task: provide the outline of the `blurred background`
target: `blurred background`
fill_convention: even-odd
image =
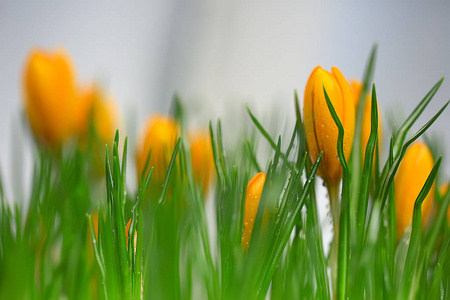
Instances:
[[[32,142],[22,115],[23,100],[22,75],[24,62],[31,48],[38,46],[46,49],[65,48],[70,54],[79,82],[99,81],[118,103],[121,110],[126,134],[135,142],[137,133],[147,117],[156,112],[167,113],[174,93],[178,93],[187,107],[194,126],[206,126],[209,119],[223,118],[223,127],[239,126],[237,120],[246,117],[244,102],[249,104],[260,119],[271,118],[272,113],[286,124],[293,123],[293,90],[297,89],[302,99],[305,84],[310,73],[317,64],[329,70],[334,65],[338,66],[346,77],[361,79],[370,50],[374,43],[378,43],[378,54],[374,79],[386,129],[391,120],[403,120],[428,91],[441,77],[450,75],[450,2],[406,4],[385,1],[369,4],[346,1],[346,3],[293,1],[266,3],[259,1],[155,0],[130,2],[82,1],[65,2],[42,1],[26,4],[3,0],[0,5],[0,168],[7,190],[19,201],[24,198],[23,178],[29,181],[32,156]],[[417,131],[450,97],[450,82],[445,80],[441,89],[414,127]],[[448,145],[450,138],[448,127],[449,113],[447,110],[430,130]],[[450,169],[448,158],[444,163],[446,174]]]

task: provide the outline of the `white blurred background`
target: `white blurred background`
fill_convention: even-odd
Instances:
[[[380,1],[375,5],[347,1],[339,4],[331,1],[301,3],[307,1],[289,1],[266,3],[260,1],[154,0],[125,2],[103,1],[36,1],[25,4],[11,1],[1,1],[0,9],[0,170],[10,197],[20,201],[24,199],[23,178],[30,179],[31,155],[31,142],[21,118],[22,100],[22,85],[21,74],[25,58],[32,47],[38,46],[50,49],[63,46],[71,54],[80,82],[99,80],[116,99],[123,112],[127,134],[134,142],[137,132],[147,116],[155,112],[167,113],[173,93],[178,92],[189,107],[197,113],[200,125],[206,125],[208,118],[222,117],[224,127],[237,125],[234,119],[245,116],[245,101],[264,119],[274,111],[288,123],[294,119],[293,106],[293,90],[297,89],[301,97],[309,74],[317,64],[329,69],[334,65],[338,66],[347,78],[361,78],[372,44],[378,43],[378,54],[374,78],[385,126],[392,115],[401,121],[441,77],[450,75],[450,2],[405,4]],[[418,130],[450,97],[450,82],[445,82],[414,128]],[[448,146],[450,134],[448,128],[449,113],[447,110],[430,130],[440,136]],[[450,170],[448,159],[444,162],[446,173]]]

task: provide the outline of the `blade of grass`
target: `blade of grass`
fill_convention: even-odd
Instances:
[[[337,299],[346,299],[348,264],[349,260],[350,226],[350,192],[349,171],[343,149],[344,129],[324,87],[323,88],[325,97],[328,108],[336,125],[338,128],[337,150],[340,162],[343,172],[342,183],[341,204],[339,226],[339,239],[338,260],[337,291]]]
[[[407,148],[425,132],[436,120],[442,113],[450,102],[449,100],[424,126],[420,129],[402,146],[401,151],[398,157],[394,161],[393,165],[392,165],[383,181],[381,189],[380,196],[382,203],[382,210],[383,210],[389,191],[390,187],[392,183],[401,161],[406,153]],[[394,146],[395,149],[395,143]],[[395,156],[395,151],[394,154]]]
[[[252,144],[247,140],[245,144],[248,155],[250,159],[250,161],[253,165],[257,172],[261,172],[262,170],[262,169],[258,163],[257,160],[256,156],[252,148]]]
[[[396,159],[400,153],[401,148],[404,141],[408,132],[411,127],[415,122],[432,99],[440,87],[444,79],[445,78],[441,78],[433,87],[422,100],[405,121],[400,127],[394,138],[394,158]]]
[[[378,135],[378,118],[377,101],[375,85],[374,83],[372,93],[371,116],[371,132],[367,144],[365,154],[364,165],[362,175],[361,184],[358,197],[359,199],[358,209],[356,214],[357,216],[357,230],[359,238],[359,244],[361,245],[364,238],[366,219],[368,204],[370,188],[370,183],[372,171],[373,157]]]
[[[298,129],[297,131],[298,135],[299,142],[298,149],[297,162],[297,166],[306,152],[306,143],[304,126],[303,125],[300,110],[300,106],[297,92],[295,89],[294,94],[295,105],[296,119],[296,125]],[[303,168],[298,168],[301,169]]]
[[[352,219],[357,219],[353,212],[357,211],[358,205],[358,197],[360,189],[361,171],[362,170],[361,165],[362,160],[361,143],[362,122],[366,97],[371,85],[374,71],[377,51],[377,45],[375,44],[372,48],[370,54],[365,70],[363,78],[363,85],[360,96],[356,113],[354,137],[353,141],[351,163],[352,172],[351,170],[352,178],[351,192],[350,194],[352,198],[350,200],[352,209],[351,214]]]
[[[158,202],[160,205],[164,205],[165,201],[166,201],[170,178],[171,178],[172,172],[176,159],[179,149],[181,141],[181,137],[179,137],[172,154],[171,161],[170,161],[165,180],[163,187],[163,191],[160,198]]]
[[[423,202],[433,185],[439,169],[442,160],[441,156],[435,164],[419,194],[415,202],[413,214],[411,237],[408,249],[402,281],[401,295],[401,299],[411,298],[413,277],[415,277],[419,250],[421,243],[421,228],[422,218],[421,207]]]
[[[215,167],[219,181],[222,185],[223,184],[225,183],[224,178],[222,167],[222,166],[220,163],[220,162],[217,145],[214,133],[212,126],[212,123],[210,122],[209,126],[212,149]]]
[[[279,229],[275,229],[275,232],[280,232],[281,234],[277,235],[275,241],[273,249],[268,257],[268,268],[263,273],[265,275],[258,293],[260,295],[265,295],[270,285],[271,279],[280,259],[283,248],[284,249],[294,227],[301,209],[309,192],[313,182],[323,155],[322,151],[316,160],[306,181],[303,187],[302,192],[295,204],[294,209],[289,213],[289,217],[280,217],[284,224],[279,223],[279,227],[283,226],[284,230]],[[302,176],[302,172],[298,172],[296,176],[298,176],[298,180],[294,179],[299,183],[301,183],[300,178]],[[286,214],[288,214],[288,210],[286,210]]]
[[[246,108],[249,115],[251,119],[257,128],[266,139],[269,143],[272,148],[276,151],[277,147],[277,145],[273,140],[270,135],[264,128],[261,124],[256,118],[253,114],[247,104],[246,107]],[[282,159],[283,159],[288,166],[291,166],[291,164],[285,154],[281,152],[280,154]]]
[[[446,214],[449,208],[450,202],[450,193],[447,192],[441,205],[436,217],[433,225],[427,237],[427,240],[425,244],[426,249],[425,252],[425,259],[427,260],[432,254],[435,248],[438,241],[440,232],[441,232],[443,227],[446,226],[446,222],[447,216]]]

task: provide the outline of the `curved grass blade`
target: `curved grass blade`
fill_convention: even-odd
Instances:
[[[447,192],[441,205],[436,217],[425,244],[426,250],[426,259],[428,259],[432,254],[436,246],[437,240],[438,242],[440,232],[445,224],[447,219],[446,214],[449,208],[450,202],[450,192]]]
[[[428,194],[433,185],[439,169],[442,160],[441,156],[435,164],[419,194],[415,202],[414,207],[412,223],[412,227],[411,236],[406,259],[402,281],[402,288],[401,293],[403,299],[410,298],[413,278],[415,275],[415,270],[417,267],[418,258],[420,245],[421,245],[421,228],[422,218],[421,207],[424,200]]]
[[[164,205],[165,201],[166,201],[168,188],[170,179],[172,174],[173,167],[176,160],[177,155],[179,151],[179,149],[181,142],[181,137],[179,137],[174,149],[169,166],[167,172],[163,188],[163,191],[159,200],[159,205]]]
[[[450,235],[447,234],[439,253],[437,261],[436,267],[430,281],[430,285],[427,297],[427,299],[438,299],[438,295],[442,295],[441,286],[440,288],[442,278],[443,276],[445,261],[449,252],[450,246]]]
[[[281,222],[277,224],[278,229],[275,229],[275,232],[281,232],[281,234],[276,236],[274,249],[271,250],[267,260],[268,264],[263,273],[264,277],[263,281],[258,293],[260,295],[265,295],[270,285],[270,283],[281,256],[280,254],[285,247],[288,241],[297,220],[306,198],[309,193],[323,155],[322,151],[316,160],[306,181],[303,187],[301,194],[296,202],[291,204],[294,204],[293,210],[289,213],[290,209],[284,209],[286,216],[288,213],[290,217],[280,217]],[[293,186],[301,185],[301,180],[302,172],[292,171],[297,173],[295,177],[297,177],[292,179]],[[284,227],[282,230],[280,226]]]
[[[342,300],[346,298],[347,286],[347,277],[349,257],[350,231],[350,199],[349,194],[350,190],[349,173],[349,169],[344,154],[343,147],[344,129],[324,87],[323,88],[325,97],[328,108],[339,131],[337,143],[337,151],[343,171],[342,186],[339,228],[339,239],[338,262],[337,287],[337,298]]]
[[[350,200],[352,209],[351,214],[351,218],[355,219],[354,213],[358,207],[358,200],[360,181],[360,175],[362,170],[361,165],[362,160],[361,153],[361,135],[362,121],[364,109],[364,105],[366,100],[366,96],[370,88],[373,76],[375,65],[377,50],[377,45],[375,44],[372,48],[366,68],[364,74],[363,81],[363,85],[360,96],[359,103],[356,113],[355,128],[353,143],[352,148],[352,154],[351,161],[352,175],[351,198]]]
[[[105,279],[105,264],[104,260],[103,253],[104,252],[100,251],[95,232],[94,224],[93,223],[92,216],[88,213],[87,217],[90,229],[92,240],[94,252],[102,277],[102,284],[104,291],[105,298],[108,299],[108,293],[106,288]]]
[[[247,140],[245,144],[246,149],[251,162],[256,170],[259,172],[263,171],[262,170],[262,169],[258,163],[257,160],[256,156],[253,150],[253,148],[251,142]]]
[[[299,102],[297,91],[295,89],[294,93],[295,103],[296,119],[296,123],[298,130],[297,130],[299,141],[298,151],[297,162],[297,167],[301,161],[302,158],[306,152],[306,141],[305,132],[304,128],[300,111],[300,107]],[[301,169],[303,168],[298,168]]]
[[[307,223],[306,230],[310,231],[310,238],[307,239],[307,244],[312,261],[315,262],[313,265],[317,278],[317,289],[321,299],[330,299],[329,282],[327,271],[327,264],[323,249],[322,234],[321,228],[316,225],[320,223],[319,222],[315,192],[314,187],[310,191],[310,195],[309,200],[311,201],[306,201],[305,203],[307,210],[308,216],[306,220]]]
[[[445,78],[441,78],[433,87],[422,100],[418,105],[401,126],[398,131],[395,135],[394,140],[394,158],[397,158],[402,147],[402,145],[410,128],[415,122],[432,99],[440,87],[444,79]]]
[[[365,227],[368,205],[370,182],[372,172],[373,158],[378,135],[378,118],[377,99],[375,85],[373,85],[372,93],[371,114],[371,131],[368,142],[366,147],[364,164],[361,182],[358,199],[359,199],[357,214],[357,230],[359,238],[359,244],[361,245],[364,238]]]
[[[212,124],[210,121],[209,127],[210,131],[210,135],[212,147],[213,156],[214,160],[215,167],[219,181],[220,183],[225,184],[224,179],[222,167],[220,163],[219,155],[218,153],[216,141],[214,133],[212,126]]]
[[[442,113],[450,102],[449,100],[433,117],[406,142],[404,144],[401,149],[400,155],[396,158],[394,156],[394,162],[392,166],[389,170],[384,180],[381,188],[380,197],[382,201],[382,210],[383,210],[389,191],[390,187],[392,183],[401,161],[406,153],[407,148],[425,132],[436,120]],[[394,154],[395,156],[395,151]]]
[[[270,135],[264,128],[261,124],[256,118],[253,114],[247,104],[246,107],[246,108],[249,115],[253,122],[257,128],[266,139],[274,150],[277,151],[277,145],[271,137]],[[287,165],[292,167],[292,165],[288,160],[285,154],[281,152],[280,151],[280,155]]]

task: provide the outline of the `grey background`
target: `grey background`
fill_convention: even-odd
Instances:
[[[344,1],[340,3],[325,1],[308,3],[301,1],[266,2],[256,1],[209,1],[205,0],[177,1],[154,0],[125,2],[103,1],[38,1],[26,3],[2,0],[0,7],[0,170],[12,198],[19,199],[24,198],[23,177],[29,183],[31,160],[31,142],[21,119],[22,96],[21,75],[24,61],[31,47],[38,46],[51,49],[61,45],[68,50],[76,67],[79,81],[99,80],[115,98],[122,109],[126,132],[132,140],[147,116],[155,112],[167,113],[173,93],[177,90],[196,116],[193,121],[194,125],[207,125],[206,118],[223,117],[225,126],[236,127],[234,119],[245,116],[245,101],[260,115],[269,118],[274,110],[287,124],[293,120],[292,93],[296,88],[302,96],[308,75],[317,64],[329,69],[334,65],[338,66],[347,78],[361,78],[372,43],[378,42],[379,50],[375,74],[378,96],[386,128],[389,117],[385,112],[391,109],[391,115],[399,120],[406,116],[439,78],[450,75],[450,2],[408,3],[381,1],[375,4]],[[416,125],[415,130],[433,115],[450,97],[450,82],[444,81],[443,86]],[[445,112],[431,129],[449,144],[450,132],[447,128],[449,112]]]

